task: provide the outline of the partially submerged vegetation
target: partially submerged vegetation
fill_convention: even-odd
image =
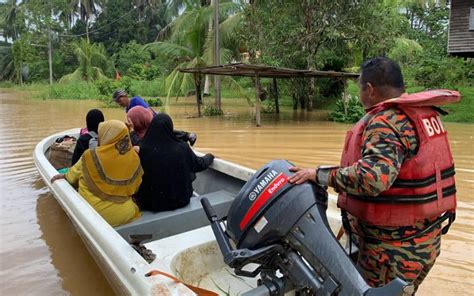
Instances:
[[[35,97],[43,99],[99,99],[107,106],[114,106],[109,97],[116,88],[124,88],[132,95],[141,95],[154,105],[171,104],[179,97],[194,95],[197,83],[205,95],[213,96],[213,77],[178,73],[177,68],[213,65],[214,42],[211,1],[92,1],[92,7],[80,1],[71,11],[70,0],[50,0],[51,7],[39,0],[0,2],[0,28],[7,39],[0,46],[0,78],[4,87],[23,85],[22,89],[35,91]],[[446,88],[459,90],[463,96],[462,103],[445,107],[452,113],[445,117],[447,121],[474,122],[474,64],[472,59],[465,60],[447,56],[446,50],[449,1],[382,1],[366,3],[341,0],[328,0],[313,2],[268,0],[250,2],[221,0],[219,27],[221,38],[220,63],[239,61],[280,67],[357,72],[361,61],[374,56],[387,56],[401,64],[409,92],[433,88]],[[340,81],[325,79],[295,79],[278,81],[279,106],[304,110],[322,109],[334,111],[330,117],[338,121],[355,121],[362,113],[357,98],[357,84],[349,80],[347,91],[352,99],[346,113],[340,101],[343,96],[344,84]],[[244,98],[250,107],[255,101],[255,79],[224,77],[222,88],[222,98]],[[261,79],[261,88],[263,112],[276,113],[275,90],[270,79]],[[204,115],[223,115],[221,106],[208,97],[203,110]],[[49,86],[48,45],[52,48],[51,62],[53,85]],[[223,109],[231,101],[225,99]]]
[[[104,107],[118,108],[119,106],[112,101],[110,96],[104,89],[103,82],[99,83],[89,83],[83,82],[80,83],[55,84],[51,86],[43,83],[34,83],[25,85],[21,87],[10,83],[0,83],[0,88],[13,88],[19,91],[28,91],[32,93],[31,97],[35,99],[91,99],[101,101]],[[356,82],[349,82],[347,91],[350,98],[348,108],[349,112],[346,116],[342,102],[342,97],[338,99],[319,98],[316,108],[329,111],[328,119],[341,122],[353,122],[358,120],[364,113],[362,106],[358,101],[358,91]],[[466,87],[461,86],[452,88],[459,91],[462,95],[461,103],[448,105],[443,108],[450,113],[443,117],[444,121],[451,122],[459,122],[474,123],[474,87],[466,86]],[[130,93],[144,97],[151,106],[158,107],[163,106],[166,98],[166,91],[161,87],[162,83],[158,80],[151,81],[133,80],[128,81],[131,90]],[[239,93],[228,89],[223,89],[222,95],[223,99],[223,112],[225,112],[226,106],[244,105],[253,106],[247,102],[243,103]],[[216,114],[213,98],[205,97],[204,101],[203,116],[209,116],[223,114],[223,113]],[[291,96],[284,94],[279,99],[279,104],[282,109],[293,109],[293,100]],[[263,100],[263,113],[275,113],[275,105],[274,100],[270,99]],[[250,98],[256,92],[248,78],[249,82],[241,81],[245,91]],[[409,86],[406,90],[410,93],[424,90],[425,88],[418,86]],[[173,96],[169,103],[170,105],[184,98]],[[113,85],[118,88],[123,86],[114,81]],[[194,103],[194,96],[190,99]],[[112,89],[111,93],[114,88],[105,88],[106,89]]]

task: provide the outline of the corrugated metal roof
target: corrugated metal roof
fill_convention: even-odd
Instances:
[[[276,78],[298,78],[321,77],[344,78],[355,79],[359,77],[358,73],[339,72],[331,71],[317,71],[294,69],[274,67],[240,63],[233,63],[224,65],[195,68],[189,68],[179,69],[180,72],[189,73],[211,75],[242,76],[249,77]]]

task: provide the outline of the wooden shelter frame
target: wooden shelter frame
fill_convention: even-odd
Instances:
[[[196,82],[197,75],[216,75],[231,76],[252,77],[256,77],[256,96],[255,111],[256,125],[261,126],[261,103],[260,96],[258,91],[259,89],[260,78],[273,78],[274,85],[276,85],[276,79],[305,78],[320,78],[322,77],[342,80],[344,84],[344,93],[345,111],[347,114],[347,79],[357,79],[360,74],[346,72],[306,70],[274,67],[241,63],[232,63],[223,65],[203,67],[178,69],[180,72],[193,74]],[[201,93],[201,87],[199,83],[195,83],[196,87],[196,101],[199,115],[200,115]],[[276,99],[278,103],[278,93]]]

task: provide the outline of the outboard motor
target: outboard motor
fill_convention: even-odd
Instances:
[[[348,256],[336,239],[329,226],[326,214],[328,198],[326,190],[320,186],[308,183],[297,185],[289,184],[288,177],[292,174],[288,169],[293,166],[287,161],[279,160],[270,162],[260,169],[243,187],[233,202],[227,217],[227,232],[223,230],[221,221],[205,197],[201,201],[209,220],[226,264],[233,268],[237,275],[249,277],[260,275],[259,286],[242,295],[283,295],[286,291],[296,290],[301,295],[411,295],[414,287],[397,278],[382,288],[372,288],[365,282]],[[252,270],[245,269],[252,263],[258,266]],[[237,249],[232,248],[231,239],[234,243]]]

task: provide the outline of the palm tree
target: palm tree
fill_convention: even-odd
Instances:
[[[72,0],[71,6],[74,12],[78,12],[81,19],[81,20],[85,21],[86,31],[86,35],[88,42],[89,40],[89,20],[91,16],[96,14],[97,12],[96,5],[98,4],[96,0]]]
[[[167,77],[165,83],[167,90],[167,101],[173,91],[178,95],[184,94],[193,89],[202,90],[203,78],[199,75],[184,74],[179,72],[178,69],[183,68],[188,68],[201,67],[213,64],[213,52],[214,36],[209,29],[209,20],[212,16],[213,12],[213,8],[209,6],[204,6],[196,8],[187,9],[166,28],[162,32],[169,29],[168,34],[161,34],[158,38],[169,35],[168,41],[159,41],[148,44],[144,47],[177,61],[177,65],[173,71]],[[241,8],[239,4],[230,1],[222,4],[220,10],[223,19],[240,11]],[[234,51],[223,48],[220,53],[220,60],[223,62],[230,62]],[[219,26],[224,36],[228,37],[233,28]],[[239,89],[240,87],[232,78],[227,78],[223,80],[233,87]],[[200,116],[200,90],[197,94],[198,115]],[[227,23],[237,25],[234,21]]]
[[[4,43],[0,43],[0,80],[9,80],[14,78],[15,76],[15,66],[13,58],[12,49],[11,45],[7,46],[6,45],[8,44]]]
[[[20,5],[17,0],[7,0],[7,2],[3,4],[7,8],[3,10],[4,25],[5,27],[3,31],[4,37],[10,37],[14,42],[18,38],[19,34],[18,25],[20,10]]]
[[[165,0],[133,0],[133,3],[136,8],[138,12],[138,21],[142,21],[144,17],[147,13],[151,13],[155,10],[159,10],[159,9],[164,7],[168,7],[168,3],[171,1]]]
[[[72,73],[64,76],[60,79],[60,83],[64,82],[75,81],[91,81],[106,78],[104,74],[104,70],[108,67],[108,60],[105,53],[105,47],[101,44],[91,44],[88,40],[82,39],[76,46],[75,52],[77,59],[79,63],[79,67]]]

